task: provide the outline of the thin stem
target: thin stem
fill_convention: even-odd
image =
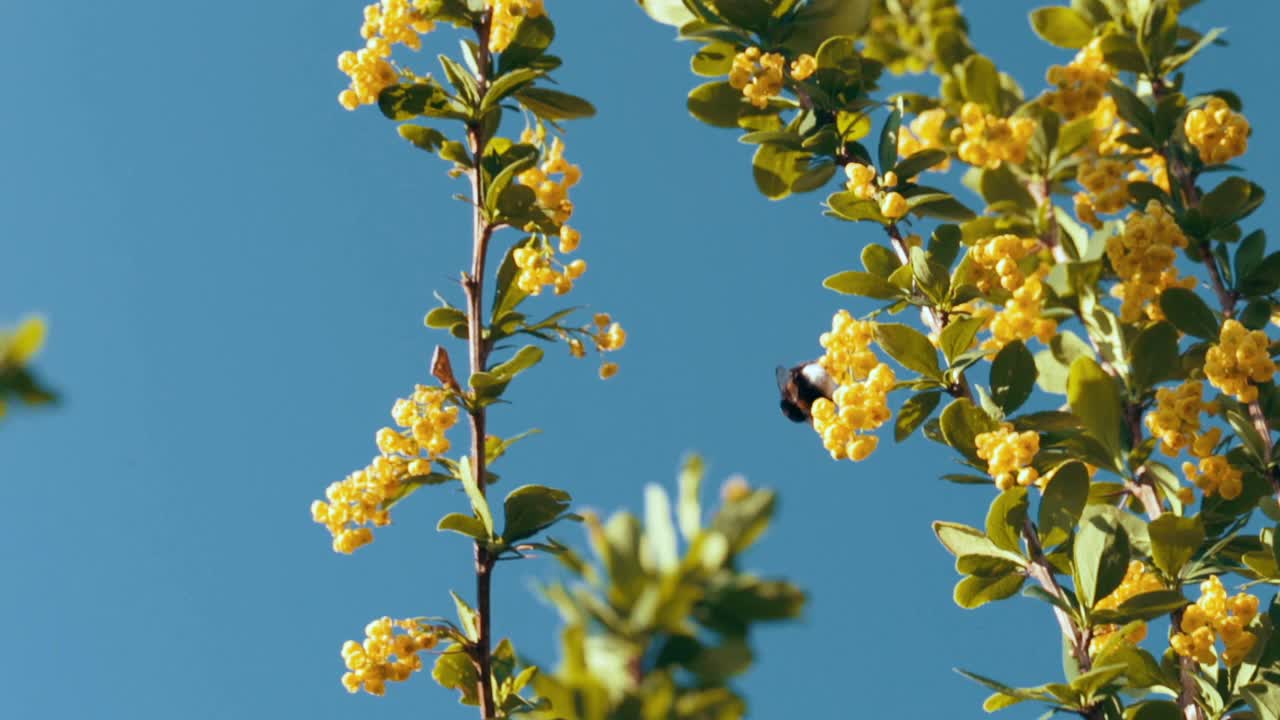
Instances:
[[[489,348],[483,320],[483,296],[488,246],[494,229],[485,212],[486,189],[482,166],[487,139],[479,120],[467,124],[468,143],[473,162],[470,178],[472,187],[473,225],[473,251],[471,272],[462,279],[468,307],[468,345],[471,374],[486,371]],[[497,559],[484,543],[477,541],[474,547],[476,582],[476,610],[478,617],[477,639],[471,649],[471,656],[477,670],[480,713],[483,720],[495,720],[497,713],[492,685],[491,636],[491,586],[492,572]],[[481,494],[486,493],[486,408],[478,406],[470,410],[471,445],[470,450],[472,470]],[[477,81],[481,99],[487,90],[492,57],[489,48],[491,13],[487,11],[477,28]]]
[[[1053,569],[1044,554],[1034,526],[1029,518],[1024,520],[1023,537],[1031,563],[1027,570],[1028,575],[1053,597],[1065,605],[1069,603],[1065,592],[1057,581]],[[1053,611],[1064,636],[1070,641],[1072,653],[1083,672],[1089,671],[1092,666],[1092,659],[1088,651],[1091,638],[1090,629],[1077,627],[1074,619],[1061,607],[1054,605]]]

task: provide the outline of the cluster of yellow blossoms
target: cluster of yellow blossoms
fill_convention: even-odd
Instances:
[[[1040,448],[1040,436],[1033,431],[1016,432],[1012,423],[1002,423],[1001,427],[993,431],[978,434],[975,438],[978,457],[988,462],[988,473],[994,478],[997,488],[1003,491],[1019,486],[1027,487],[1039,484],[1041,477],[1031,463]]]
[[[393,620],[387,616],[368,623],[365,629],[366,638],[363,642],[347,641],[343,646],[341,652],[348,670],[340,680],[349,693],[356,693],[362,688],[370,694],[380,696],[384,694],[387,681],[403,682],[412,674],[422,669],[423,663],[419,653],[434,648],[438,640],[435,628],[415,620]]]
[[[874,340],[874,323],[854,320],[846,310],[841,310],[833,317],[832,330],[819,338],[826,352],[818,362],[838,384],[832,399],[820,398],[813,403],[811,411],[815,431],[822,437],[824,445],[834,459],[863,460],[874,451],[878,443],[877,436],[861,434],[877,429],[891,417],[886,398],[896,383],[896,376],[889,366],[879,361],[870,348]]]
[[[1201,433],[1201,412],[1217,412],[1216,404],[1202,401],[1203,385],[1200,380],[1189,380],[1175,388],[1163,387],[1156,390],[1156,409],[1145,417],[1145,425],[1161,443],[1160,447],[1163,453],[1174,458],[1184,449],[1190,448],[1193,455],[1199,458],[1207,457],[1216,445],[1219,436],[1217,432]]]
[[[947,118],[945,110],[938,108],[934,108],[922,112],[908,124],[900,128],[898,138],[898,154],[904,158],[928,149],[945,149],[944,124]],[[950,157],[930,169],[936,172],[946,172],[950,166]]]
[[[486,0],[486,4],[492,11],[489,47],[491,51],[500,53],[506,49],[514,37],[520,22],[526,17],[539,17],[545,15],[543,0]]]
[[[1043,316],[1045,296],[1043,279],[1049,272],[1049,266],[1042,266],[1034,273],[1027,276],[1023,284],[1014,291],[1002,310],[993,316],[990,327],[992,336],[981,345],[986,350],[997,350],[1016,340],[1027,341],[1034,337],[1047,345],[1057,331],[1057,321]]]
[[[1189,141],[1197,150],[1202,161],[1208,164],[1222,164],[1244,154],[1247,150],[1250,125],[1245,117],[1232,111],[1221,98],[1214,97],[1204,106],[1188,113],[1184,123],[1184,130]]]
[[[390,523],[389,511],[383,505],[395,497],[407,478],[429,474],[432,459],[448,451],[449,442],[445,434],[458,420],[458,407],[445,405],[449,393],[441,388],[418,385],[411,398],[397,400],[392,411],[393,419],[405,432],[384,428],[377,433],[377,444],[382,454],[363,470],[356,471],[340,482],[332,483],[326,490],[327,502],[316,500],[311,507],[313,520],[326,526],[332,535],[334,551],[348,554],[373,541],[373,532],[367,525],[382,527]]]
[[[1181,656],[1191,658],[1202,664],[1213,664],[1218,660],[1214,645],[1218,637],[1223,641],[1222,661],[1228,666],[1233,667],[1240,664],[1256,643],[1257,637],[1246,629],[1257,615],[1259,602],[1257,597],[1243,592],[1228,599],[1225,589],[1216,575],[1201,583],[1201,598],[1184,609],[1178,632],[1169,639],[1172,649]]]
[[[597,351],[602,353],[621,350],[625,345],[628,336],[619,323],[613,321],[610,315],[606,313],[596,313],[593,318],[593,326],[587,326],[581,329],[582,333],[591,337]],[[577,338],[570,338],[568,342],[571,354],[577,358],[585,357],[585,348],[583,342]],[[615,362],[604,362],[601,366],[599,373],[601,379],[608,379],[617,374],[619,368]]]
[[[374,104],[383,90],[398,82],[398,74],[387,58],[391,57],[393,45],[402,44],[416,51],[421,47],[421,35],[433,30],[435,26],[433,21],[425,17],[415,3],[410,0],[382,0],[365,8],[361,34],[366,41],[366,48],[342,53],[338,59],[339,69],[350,77],[350,86],[339,95],[339,103],[348,110],[353,110],[361,105]]]
[[[817,62],[815,57],[806,53],[801,55],[790,64],[790,73],[793,79],[800,81],[804,80],[813,75],[816,71],[818,67]]]
[[[1074,195],[1076,215],[1084,222],[1096,228],[1102,227],[1098,214],[1113,214],[1122,211],[1129,203],[1128,182],[1149,181],[1165,190],[1169,190],[1167,168],[1163,155],[1152,152],[1138,159],[1146,170],[1138,169],[1132,157],[1134,150],[1120,140],[1134,129],[1120,118],[1113,97],[1103,97],[1091,113],[1094,130],[1089,140],[1076,154],[1079,160],[1077,179],[1085,191]]]
[[[1106,95],[1107,87],[1115,74],[1104,61],[1101,45],[1101,38],[1096,38],[1083,48],[1067,66],[1052,65],[1045,76],[1049,84],[1056,86],[1055,90],[1044,93],[1043,104],[1070,120],[1092,113]]]
[[[1021,261],[1039,248],[1039,240],[1021,238],[1015,235],[1007,234],[989,238],[974,245],[969,253],[970,259],[988,272],[976,280],[976,284],[984,293],[990,291],[996,284],[1008,291],[1013,292],[1024,285],[1027,278],[1020,266]]]
[[[728,78],[730,85],[734,88],[740,90],[750,103],[757,108],[766,108],[771,97],[777,96],[783,88],[784,78],[785,58],[779,53],[764,53],[757,47],[752,46],[735,55]]]
[[[897,187],[899,180],[894,172],[888,171],[877,183],[877,172],[873,166],[857,163],[849,163],[844,167],[848,180],[845,187],[858,198],[864,200],[874,200],[878,197],[878,205],[882,214],[890,220],[896,220],[906,215],[908,211],[907,201],[902,195],[895,191],[881,193],[881,188]]]
[[[992,169],[999,167],[1002,162],[1019,164],[1025,161],[1030,141],[1035,132],[1036,124],[1031,118],[1017,117],[1005,119],[986,113],[982,106],[968,101],[963,105],[960,115],[961,126],[952,130],[950,141],[958,147],[958,156],[970,165]]]
[[[1277,370],[1275,362],[1271,359],[1269,350],[1270,340],[1262,330],[1249,331],[1236,319],[1227,319],[1220,332],[1219,343],[1211,347],[1206,355],[1204,370],[1211,384],[1218,389],[1244,403],[1254,402],[1258,396],[1257,384],[1273,378]]]
[[[534,190],[539,206],[556,222],[561,224],[558,236],[558,249],[560,254],[568,254],[577,250],[581,241],[581,232],[565,224],[574,213],[574,205],[568,197],[568,190],[580,182],[582,174],[580,168],[565,161],[563,141],[556,136],[546,150],[542,163],[519,174],[517,178],[520,183]],[[546,238],[541,239],[514,252],[513,257],[520,272],[515,282],[521,290],[531,295],[539,295],[544,287],[551,286],[558,296],[571,291],[574,282],[584,274],[587,268],[586,260],[576,259],[566,264],[556,261],[556,250]],[[526,128],[521,141],[541,147],[546,145],[545,127],[539,125],[536,130]],[[558,181],[550,176],[557,174],[561,176]]]
[[[1231,465],[1225,456],[1211,455],[1200,459],[1198,466],[1188,462],[1182,463],[1182,470],[1189,480],[1202,490],[1207,497],[1218,494],[1228,501],[1237,498],[1243,493],[1243,473]],[[1221,432],[1216,427],[1213,432]]]
[[[1176,250],[1187,246],[1188,240],[1171,214],[1155,199],[1148,202],[1144,212],[1134,212],[1126,220],[1123,233],[1112,235],[1107,242],[1106,253],[1121,281],[1110,292],[1122,300],[1120,315],[1123,322],[1134,322],[1145,316],[1154,320],[1162,319],[1163,315],[1156,300],[1163,291],[1171,287],[1194,288],[1197,280],[1193,277],[1180,278],[1174,265],[1177,255]]]
[[[1115,610],[1123,603],[1136,596],[1165,589],[1164,585],[1156,573],[1152,572],[1141,562],[1136,560],[1129,563],[1125,576],[1116,590],[1096,603],[1095,609]],[[1090,645],[1090,654],[1095,653],[1106,643],[1110,635],[1120,629],[1115,625],[1103,625],[1095,628],[1093,638]],[[1143,622],[1124,636],[1129,643],[1136,644],[1142,642],[1147,637],[1147,626]]]

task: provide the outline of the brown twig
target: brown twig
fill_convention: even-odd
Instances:
[[[462,279],[468,307],[468,345],[471,374],[486,371],[489,348],[484,332],[483,311],[483,294],[488,246],[494,229],[485,212],[486,187],[482,165],[487,139],[479,121],[468,123],[467,135],[474,166],[470,173],[473,213],[473,250],[471,271]],[[496,558],[484,542],[476,541],[474,548],[476,587],[477,636],[470,653],[478,675],[477,688],[482,720],[495,720],[497,713],[492,684],[491,631],[491,580]],[[486,408],[476,405],[469,410],[471,437],[470,456],[475,479],[482,496],[486,490]],[[481,99],[487,90],[492,57],[489,48],[492,11],[487,11],[477,27],[477,81]]]
[[[1029,518],[1025,518],[1022,533],[1031,563],[1027,569],[1028,575],[1039,583],[1044,590],[1064,605],[1069,604],[1066,594],[1057,580],[1053,568],[1045,556],[1034,526]],[[1092,660],[1088,651],[1091,638],[1090,629],[1077,627],[1073,618],[1061,607],[1054,605],[1053,611],[1064,636],[1070,641],[1072,653],[1084,673],[1092,668]]]

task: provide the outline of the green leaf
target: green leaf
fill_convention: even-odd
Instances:
[[[530,87],[515,93],[516,99],[528,110],[543,119],[551,121],[569,120],[590,117],[596,114],[594,106],[584,99],[570,94],[546,88]]]
[[[1179,356],[1177,332],[1169,322],[1158,322],[1142,330],[1130,346],[1130,375],[1136,390],[1140,392],[1153,387],[1163,381],[1175,377],[1179,369],[1178,364]]]
[[[502,537],[509,544],[534,535],[558,521],[569,509],[571,497],[566,491],[538,485],[525,485],[510,492],[504,501],[505,526]]]
[[[1008,598],[1016,594],[1022,587],[1025,576],[1017,572],[994,577],[978,576],[969,576],[962,579],[955,587],[953,597],[957,605],[966,609],[974,609],[988,603]]]
[[[998,494],[991,503],[986,520],[987,535],[996,546],[1015,554],[1021,554],[1019,541],[1028,512],[1028,496],[1026,487],[1016,487]]]
[[[676,570],[679,565],[679,558],[676,531],[672,521],[671,503],[664,489],[656,484],[648,484],[645,488],[645,537],[650,557],[659,573],[668,574]]]
[[[684,4],[681,0],[638,0],[641,7],[651,18],[661,23],[673,26],[678,28],[697,19]]]
[[[887,225],[891,222],[881,212],[877,203],[873,200],[857,198],[851,191],[842,191],[830,195],[827,200],[827,205],[836,217],[853,222],[864,221],[875,222],[882,225]]]
[[[902,122],[902,109],[896,107],[885,122],[880,135],[878,147],[878,161],[881,174],[885,173],[897,163],[898,136]]]
[[[1108,595],[1118,587],[1126,572],[1129,559],[1129,544],[1127,534],[1111,513],[1115,509],[1105,506],[1091,506],[1085,513],[1080,523],[1072,548],[1077,593],[1085,608],[1090,609],[1102,598]]]
[[[437,526],[437,531],[452,531],[472,538],[479,541],[487,541],[489,537],[482,521],[473,516],[456,513],[450,513],[441,518]]]
[[[1010,563],[1017,566],[1025,566],[1025,561],[1020,555],[1003,549],[998,546],[980,530],[958,523],[935,521],[932,526],[935,533],[942,545],[958,559],[968,557],[983,557]]]
[[[1112,82],[1109,86],[1109,91],[1116,103],[1118,113],[1133,126],[1149,137],[1154,131],[1154,114],[1150,107],[1137,95],[1127,87],[1117,82]],[[1104,44],[1115,36],[1109,34]]]
[[[1235,253],[1234,268],[1234,276],[1237,280],[1237,284],[1241,285],[1240,280],[1249,276],[1257,266],[1262,263],[1265,255],[1267,241],[1265,231],[1260,229],[1253,232],[1240,241]],[[1259,293],[1248,293],[1254,295]]]
[[[978,54],[973,54],[961,66],[960,76],[965,98],[982,105],[990,112],[998,115],[1002,113],[1000,101],[1000,83],[999,74],[992,60]]]
[[[990,373],[990,385],[993,399],[1003,412],[1010,414],[1023,405],[1032,393],[1038,374],[1035,359],[1022,341],[1016,340],[1004,346],[992,361]]]
[[[869,273],[857,271],[845,271],[826,278],[823,283],[824,287],[842,294],[869,297],[877,299],[893,299],[901,297],[903,293],[902,289],[890,283],[882,277]]]
[[[470,657],[463,646],[457,643],[452,643],[436,659],[432,674],[436,682],[444,688],[457,690],[462,696],[460,700],[463,704],[475,706],[479,704],[478,693],[479,675]]]
[[[1093,26],[1087,19],[1071,8],[1053,6],[1039,8],[1033,11],[1030,16],[1032,26],[1036,33],[1047,42],[1058,47],[1073,49],[1081,49],[1093,39]]]
[[[697,119],[711,126],[725,128],[737,128],[739,115],[743,104],[743,97],[740,90],[734,88],[726,81],[718,81],[701,85],[691,91],[688,97],[688,110]]]
[[[527,293],[518,288],[515,281],[519,274],[519,269],[514,260],[514,253],[516,249],[528,246],[534,239],[530,237],[512,245],[505,254],[499,268],[496,281],[492,315],[495,320],[514,310],[527,297]]]
[[[1120,395],[1115,382],[1091,357],[1078,357],[1071,363],[1067,390],[1068,402],[1073,413],[1079,418],[1091,437],[1100,442],[1117,462],[1121,456],[1121,444],[1120,437],[1122,418]]]
[[[1261,187],[1241,177],[1230,177],[1203,197],[1199,206],[1202,216],[1214,227],[1222,227],[1235,223],[1251,214],[1261,205],[1265,197],[1265,193]]]
[[[794,53],[816,53],[819,46],[829,39],[861,35],[870,20],[873,0],[808,0],[786,24],[782,44]]]
[[[448,56],[441,54],[438,58],[446,77],[455,90],[457,97],[470,107],[477,107],[479,100],[479,89],[476,78],[463,66]]]
[[[463,324],[467,323],[467,316],[465,312],[457,308],[447,306],[443,306],[432,309],[425,317],[424,322],[427,327],[439,329],[448,329],[459,323]]]
[[[531,345],[526,345],[516,352],[509,360],[491,368],[489,373],[502,381],[509,381],[521,372],[532,367],[542,360],[544,352],[541,348]]]
[[[753,156],[752,165],[753,177],[760,192],[770,199],[780,199],[789,195],[794,184],[806,172],[811,155],[806,152],[791,151],[776,145],[760,145]]]
[[[875,333],[876,343],[905,368],[916,371],[927,377],[934,379],[941,379],[941,370],[938,364],[937,352],[926,336],[908,325],[894,323],[876,324]]]
[[[764,31],[772,13],[771,3],[767,0],[716,0],[715,6],[721,15],[733,25],[756,32]]]
[[[833,162],[823,161],[811,166],[792,181],[790,191],[794,193],[800,193],[816,191],[826,186],[829,181],[834,177],[837,171],[837,167]]]
[[[1167,700],[1149,700],[1130,707],[1126,714],[1126,720],[1183,720],[1184,716],[1180,708],[1175,702]]]
[[[695,53],[691,60],[691,69],[695,74],[707,77],[721,77],[728,74],[732,67],[732,61],[736,54],[736,48],[730,42],[717,41],[707,44]]]
[[[978,333],[985,323],[985,319],[976,317],[970,317],[951,320],[941,333],[939,337],[939,345],[949,363],[954,364],[957,358],[970,350]]]
[[[1199,516],[1186,518],[1167,513],[1149,523],[1149,532],[1152,548],[1152,559],[1156,566],[1166,573],[1169,577],[1179,577],[1182,568],[1195,554],[1206,538],[1205,528]]]
[[[555,27],[547,16],[532,17],[526,16],[521,20],[509,45],[500,54],[498,67],[500,74],[505,74],[516,68],[532,65],[543,56],[555,37]],[[541,63],[538,69],[547,70],[551,68],[544,67],[545,63]]]
[[[697,536],[701,529],[701,505],[699,499],[704,472],[704,463],[698,455],[689,455],[684,462],[678,475],[679,498],[677,509],[677,518],[681,535],[688,541]]]
[[[950,287],[950,278],[946,268],[931,260],[926,252],[918,247],[912,247],[909,256],[913,276],[918,287],[927,297],[935,303],[940,303],[947,297]]]
[[[941,163],[947,159],[948,155],[946,151],[938,149],[927,149],[916,152],[900,161],[891,169],[901,180],[905,181]]]
[[[1254,297],[1272,293],[1280,288],[1280,251],[1267,256],[1245,276],[1242,277],[1239,283],[1239,291],[1246,297]]]
[[[1219,322],[1217,317],[1204,301],[1194,291],[1177,287],[1170,287],[1161,294],[1159,301],[1162,312],[1175,327],[1183,333],[1204,339],[1216,340],[1219,335]]]
[[[983,198],[989,205],[995,205],[999,203],[1013,203],[1017,208],[1030,209],[1036,207],[1036,202],[1022,181],[1018,179],[1005,163],[994,169],[988,169],[981,171],[980,191]]]
[[[487,90],[481,104],[482,111],[498,106],[502,100],[533,82],[543,74],[541,71],[529,68],[520,68],[499,76]]]
[[[398,132],[403,138],[422,150],[434,153],[442,146],[446,140],[444,134],[433,128],[410,124],[403,124],[398,127]]]
[[[882,278],[887,278],[896,270],[903,265],[894,253],[884,246],[877,244],[867,244],[861,252],[860,257],[862,264],[867,271]]]
[[[1137,620],[1152,620],[1170,614],[1190,603],[1178,590],[1158,590],[1140,594],[1129,598],[1114,609],[1102,610],[1095,610],[1091,616],[1092,622],[1100,624],[1123,624]]]
[[[941,399],[941,393],[937,391],[930,391],[917,394],[908,399],[897,412],[895,420],[894,435],[896,442],[901,442],[908,437],[921,425],[926,421],[936,408]]]
[[[494,525],[490,508],[483,492],[480,488],[475,477],[468,457],[462,457],[458,462],[459,478],[469,499],[474,513],[482,522],[488,537],[494,537]]]
[[[1090,481],[1087,470],[1083,463],[1072,461],[1058,468],[1045,487],[1039,508],[1037,523],[1043,547],[1052,547],[1067,541],[1080,518],[1088,500]]]
[[[946,443],[967,457],[970,461],[981,462],[977,456],[975,439],[976,435],[994,430],[998,424],[966,398],[958,398],[949,404],[943,411],[939,419],[940,428]]]

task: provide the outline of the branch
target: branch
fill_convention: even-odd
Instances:
[[[1024,521],[1022,533],[1032,564],[1027,568],[1028,575],[1038,582],[1045,591],[1064,604],[1069,604],[1066,594],[1057,581],[1052,567],[1046,558],[1031,520],[1027,517]],[[1088,651],[1091,638],[1091,630],[1078,628],[1073,618],[1063,608],[1053,605],[1053,611],[1064,636],[1070,641],[1072,653],[1079,665],[1082,672],[1088,672],[1092,666],[1092,659]]]
[[[473,217],[473,251],[471,272],[464,278],[463,285],[468,305],[468,345],[471,374],[485,371],[489,349],[483,319],[483,295],[488,245],[494,229],[484,211],[486,188],[482,165],[487,139],[479,121],[468,123],[467,131],[469,148],[474,161],[471,173]],[[491,578],[496,559],[483,542],[477,541],[474,547],[478,625],[477,638],[470,653],[478,674],[478,695],[482,720],[494,720],[497,715],[492,685],[491,634]],[[485,448],[486,426],[486,407],[472,407],[469,412],[471,435],[471,464],[481,495],[486,492],[486,459]],[[487,91],[492,58],[489,46],[492,11],[487,11],[476,29],[477,39],[477,79],[481,99]]]

